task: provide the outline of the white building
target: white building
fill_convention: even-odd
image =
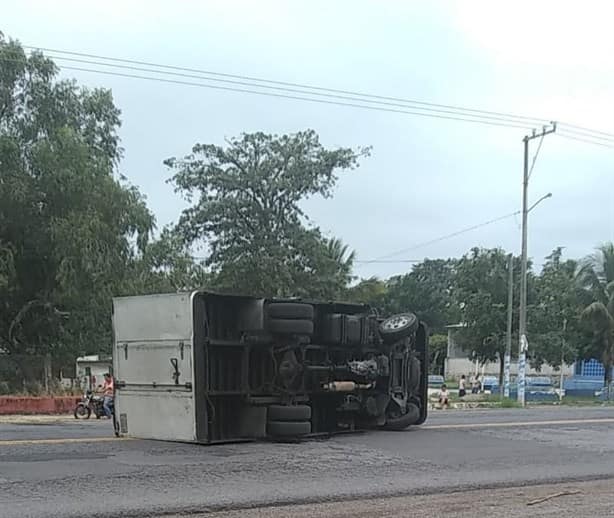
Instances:
[[[110,372],[112,368],[112,359],[110,356],[90,355],[91,356],[78,357],[76,360],[76,376],[79,382],[80,387],[84,390],[90,389],[94,390],[97,386],[102,384],[104,374]]]
[[[500,368],[500,362],[498,361],[481,364],[469,359],[471,351],[464,350],[455,340],[456,333],[464,324],[447,325],[448,333],[447,354],[444,365],[444,375],[446,379],[457,379],[464,374],[467,376],[478,373],[482,375],[486,375],[499,376]],[[531,368],[527,362],[527,375],[531,375],[560,376],[561,371],[548,364],[543,364],[540,371]],[[565,377],[573,375],[573,365],[566,365],[563,369],[563,374]],[[517,364],[512,360],[511,369],[511,376],[517,375]]]

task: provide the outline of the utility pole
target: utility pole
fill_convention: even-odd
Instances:
[[[565,366],[564,358],[566,343],[566,337],[567,319],[564,317],[562,331],[561,355],[560,378],[559,394],[559,398],[561,401],[563,397],[564,383],[564,364]]]
[[[527,304],[527,226],[529,209],[528,204],[529,160],[528,156],[529,152],[529,141],[538,138],[542,138],[551,133],[556,132],[556,123],[554,122],[549,130],[545,125],[539,134],[534,129],[532,135],[523,137],[524,150],[523,190],[522,203],[522,239],[521,262],[521,274],[519,320],[519,349],[517,393],[517,399],[521,406],[525,406],[525,386],[526,354],[528,343],[526,336]]]
[[[503,394],[505,398],[509,398],[510,388],[510,376],[511,358],[512,336],[513,308],[513,254],[510,253],[508,260],[508,290],[507,313],[506,347],[504,359],[504,390]]]

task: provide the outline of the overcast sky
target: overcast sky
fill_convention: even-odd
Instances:
[[[552,119],[614,133],[614,2],[578,1],[433,1],[181,1],[22,1],[3,4],[0,30],[27,45],[69,50],[386,95]],[[339,236],[363,260],[382,256],[520,209],[523,130],[301,102],[66,70],[61,73],[87,85],[111,88],[124,120],[121,135],[125,153],[121,171],[146,194],[159,226],[177,220],[184,203],[165,182],[170,174],[161,163],[165,158],[187,154],[195,142],[223,144],[223,138],[254,131],[282,133],[314,128],[326,146],[373,146],[372,156],[363,160],[360,169],[342,174],[333,199],[307,201],[308,215],[329,235]],[[529,253],[538,263],[556,246],[564,246],[571,257],[585,256],[601,241],[614,240],[614,150],[552,136],[545,137],[530,184],[532,201],[551,191],[554,195],[530,214]],[[400,260],[460,256],[473,246],[500,247],[518,253],[520,246],[519,218],[512,218],[394,257]],[[384,277],[409,270],[411,264],[357,264],[357,275]]]

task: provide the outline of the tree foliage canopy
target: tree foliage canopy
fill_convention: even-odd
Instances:
[[[0,338],[2,348],[10,352],[59,354],[95,346],[109,346],[110,296],[121,293],[126,267],[147,244],[154,221],[139,192],[116,177],[121,150],[117,133],[120,114],[107,90],[82,88],[72,81],[55,81],[57,71],[52,61],[37,52],[27,56],[18,43],[0,38],[0,227]]]
[[[455,288],[455,298],[461,311],[461,320],[466,326],[459,331],[459,342],[465,350],[471,351],[480,362],[504,360],[507,320],[508,274],[508,256],[502,249],[481,249],[475,248],[458,262]],[[514,272],[519,272],[519,262],[516,258]],[[519,284],[519,275],[515,274],[515,286]]]
[[[593,357],[601,360],[605,368],[605,383],[607,387],[612,379],[611,375],[614,362],[614,243],[607,243],[600,246],[594,254],[586,259],[580,271],[580,282],[585,289],[592,297],[594,301],[587,306],[582,313],[582,318],[592,332],[592,339],[583,352],[583,357]]]
[[[339,239],[324,235],[303,210],[303,202],[313,196],[332,197],[338,173],[356,168],[369,149],[325,148],[313,130],[278,136],[257,132],[226,140],[225,145],[197,144],[184,159],[167,159],[174,186],[190,203],[176,224],[163,229],[154,240],[154,218],[140,192],[121,175],[120,114],[109,90],[83,88],[73,81],[58,81],[56,65],[39,52],[26,54],[19,43],[0,36],[0,276],[0,354],[50,355],[73,359],[76,354],[110,350],[112,296],[186,290],[204,286],[258,295],[340,298],[367,303],[387,313],[414,311],[436,334],[432,360],[439,372],[446,344],[445,325],[460,322],[466,324],[458,341],[480,361],[501,360],[505,349],[508,277],[506,252],[499,249],[473,249],[460,259],[426,259],[407,273],[384,280],[369,278],[351,287],[355,253]],[[528,273],[530,358],[534,366],[597,356],[609,367],[614,363],[614,243],[606,243],[585,261],[564,260],[560,247],[547,257],[540,274]],[[514,258],[514,305],[517,309],[520,263]],[[193,258],[194,248],[202,246],[204,259]],[[514,308],[514,333],[519,315]]]
[[[369,153],[366,149],[353,150],[346,148],[329,150],[323,147],[314,131],[309,130],[289,135],[246,134],[227,140],[226,146],[196,144],[191,154],[180,160],[172,158],[165,161],[174,173],[172,180],[175,186],[193,205],[183,212],[177,227],[187,245],[205,244],[210,252],[207,262],[215,276],[217,285],[235,291],[274,295],[291,295],[334,296],[343,290],[351,273],[353,255],[337,241],[324,239],[317,227],[310,225],[300,203],[310,196],[330,197],[337,178],[336,171],[356,168],[360,157]]]

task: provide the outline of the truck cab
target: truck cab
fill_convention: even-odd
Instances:
[[[116,434],[142,438],[207,443],[266,438],[283,440],[369,428],[399,430],[424,423],[427,416],[428,331],[425,325],[409,312],[382,318],[369,306],[360,304],[231,295],[199,290],[192,292],[115,298],[113,302],[115,402]]]

